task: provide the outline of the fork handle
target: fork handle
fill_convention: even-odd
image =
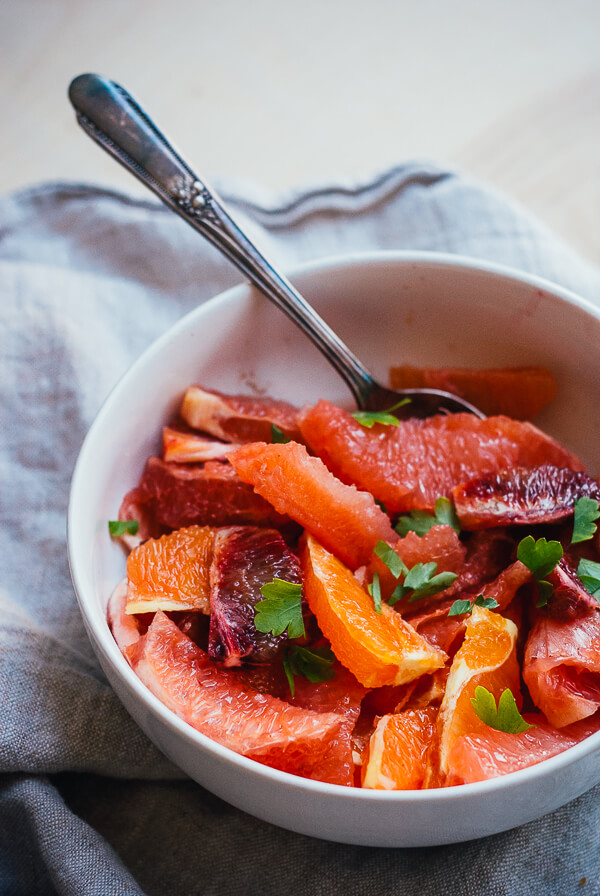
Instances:
[[[377,387],[370,374],[350,350],[281,273],[269,263],[233,220],[214,191],[188,166],[129,93],[116,83],[95,74],[82,74],[73,80],[69,88],[69,97],[76,112],[78,122],[91,138],[101,146],[151,190],[167,205],[213,244],[305,333],[344,379],[352,392],[359,408],[365,407],[369,396]]]

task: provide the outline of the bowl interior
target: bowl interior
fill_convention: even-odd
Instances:
[[[427,254],[390,253],[317,263],[290,274],[294,283],[380,381],[387,382],[389,365],[400,363],[434,366],[496,366],[544,364],[553,370],[559,383],[558,398],[536,423],[582,457],[591,473],[600,473],[600,444],[596,436],[596,395],[600,374],[600,315],[584,302],[541,281],[466,260]],[[196,382],[225,391],[267,394],[301,404],[323,397],[352,407],[350,392],[304,335],[279,311],[252,288],[243,285],[219,296],[184,318],[138,360],[107,399],[84,444],[73,479],[68,524],[69,554],[75,587],[89,633],[112,682],[133,676],[121,657],[105,622],[106,599],[124,573],[125,559],[121,549],[107,537],[107,520],[116,517],[122,497],[137,481],[148,455],[159,451],[161,427],[175,409],[187,385]],[[164,708],[146,701],[156,715],[169,715]],[[143,688],[129,680],[129,687],[139,695]],[[372,793],[361,795],[376,800],[383,795]],[[260,767],[262,777],[276,774]],[[439,836],[433,842],[449,842]]]

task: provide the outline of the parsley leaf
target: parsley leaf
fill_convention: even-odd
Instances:
[[[530,535],[521,540],[517,549],[517,558],[532,572],[536,579],[544,579],[554,568],[563,555],[563,549],[559,541],[548,541],[543,537],[536,540]]]
[[[499,698],[497,708],[495,699],[492,693],[482,686],[478,686],[475,690],[475,696],[471,699],[471,703],[478,718],[493,729],[509,733],[521,733],[537,726],[526,722],[519,712],[513,695],[510,689],[505,689]]]
[[[600,603],[600,563],[582,558],[579,562],[577,570],[577,575],[588,592]]]
[[[448,587],[456,580],[457,574],[450,572],[442,572],[434,575],[438,562],[431,561],[426,563],[419,562],[408,571],[403,583],[397,585],[388,602],[392,606],[400,599],[408,595],[409,602],[414,602],[436,594]]]
[[[287,630],[288,637],[292,639],[299,638],[305,635],[305,631],[302,613],[302,585],[286,581],[276,577],[272,582],[264,584],[260,589],[265,599],[258,602],[255,606],[255,627],[259,631],[277,636]]]
[[[563,550],[559,541],[548,541],[543,537],[536,540],[530,535],[521,540],[517,548],[517,557],[533,574],[537,581],[539,592],[538,608],[546,605],[552,593],[552,584],[544,579],[552,572],[563,555]]]
[[[472,603],[470,600],[457,600],[453,603],[448,612],[448,616],[456,616],[465,614],[471,612],[474,606],[476,606],[488,609],[493,609],[499,606],[498,602],[492,598],[484,598],[483,594],[479,594]]]
[[[382,614],[382,600],[379,574],[376,571],[373,576],[372,584],[368,585],[368,590],[373,599],[374,608],[377,614]]]
[[[597,500],[586,497],[582,497],[575,503],[574,516],[573,533],[571,543],[577,543],[591,539],[597,530],[596,520],[600,519],[600,506]]]
[[[435,525],[450,525],[458,534],[460,530],[460,524],[452,502],[447,497],[440,497],[435,501],[434,515],[426,511],[414,510],[408,515],[400,516],[395,527],[398,534],[404,537],[408,532],[413,531],[420,536],[425,534]]]
[[[381,539],[374,548],[374,552],[388,568],[394,577],[398,578],[402,574],[407,575],[408,569],[402,560],[389,544]]]
[[[132,535],[138,534],[139,526],[139,522],[136,520],[110,520],[108,522],[109,534],[113,537],[120,537],[127,534]]]
[[[377,423],[387,425],[398,426],[400,421],[392,412],[397,409],[410,403],[410,398],[404,398],[386,411],[364,411],[360,410],[352,413],[351,415],[358,423],[367,428],[371,428]]]
[[[335,673],[333,666],[335,658],[330,648],[325,646],[321,647],[307,648],[294,645],[284,654],[283,665],[292,697],[295,693],[295,687],[294,676],[301,675],[313,683],[317,683],[331,679]]]
[[[271,443],[282,444],[288,443],[291,439],[285,435],[283,431],[273,423],[271,423]]]

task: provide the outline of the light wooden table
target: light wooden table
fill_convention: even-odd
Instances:
[[[516,198],[588,257],[600,263],[600,9],[599,0],[503,0],[502,4],[468,0],[302,0],[75,0],[0,0],[0,192],[43,180],[64,179],[98,182],[131,191],[143,189],[77,129],[65,92],[73,75],[96,70],[127,86],[206,178],[233,176],[253,179],[276,192],[329,179],[359,179],[402,160],[427,159],[470,173]]]

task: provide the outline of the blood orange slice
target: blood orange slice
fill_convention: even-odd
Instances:
[[[239,666],[243,660],[254,663],[265,663],[280,657],[288,642],[287,632],[277,636],[258,630],[255,625],[255,605],[263,599],[261,587],[277,578],[298,584],[302,581],[299,560],[287,547],[281,535],[276,530],[253,527],[227,527],[216,530],[213,560],[210,570],[210,624],[208,650],[210,657],[228,666]]]
[[[376,612],[372,598],[358,583],[349,569],[312,537],[308,536],[301,556],[306,599],[335,655],[366,688],[402,684],[443,666],[446,658],[445,654],[433,648],[397,613],[384,603],[380,614]]]
[[[427,388],[440,389],[466,399],[487,415],[504,415],[517,419],[531,419],[555,397],[557,389],[554,375],[545,367],[523,367],[492,369],[445,368],[422,368],[405,365],[390,368],[390,382],[393,389]]]
[[[391,790],[412,790],[421,788],[425,777],[428,750],[434,734],[437,708],[430,706],[425,708],[408,710],[395,714],[386,715],[379,720],[371,737],[363,760],[361,780],[363,788]]]
[[[488,729],[485,735],[470,734],[458,737],[449,753],[447,785],[457,785],[490,779],[534,765],[575,745],[600,729],[600,715],[596,715],[591,719],[575,723],[559,730],[552,727],[541,714],[527,713],[524,717],[528,723],[535,726],[524,732],[516,734]]]
[[[134,517],[135,512],[142,513],[147,533],[156,536],[169,530],[194,525],[226,526],[231,525],[261,525],[280,528],[290,522],[279,514],[247,484],[242,482],[230,464],[210,461],[203,465],[167,463],[156,457],[150,457],[138,486],[125,496],[119,515],[120,519]]]
[[[299,410],[289,403],[264,397],[256,397],[241,395],[229,395],[195,385],[187,389],[181,407],[181,416],[191,427],[211,434],[226,441],[252,442],[257,441],[271,441],[272,425],[276,426],[290,439],[299,440],[300,436],[297,419]]]
[[[166,706],[194,728],[222,745],[257,761],[291,773],[328,781],[338,779],[339,738],[345,736],[343,717],[335,713],[317,713],[291,705],[277,698],[245,687],[231,671],[216,668],[206,654],[183,634],[165,614],[158,610],[146,634],[129,651],[129,658],[132,666],[142,681]]]
[[[208,614],[210,589],[209,576],[215,532],[211,527],[190,526],[155,539],[149,539],[134,549],[127,558],[127,574],[128,586],[126,612],[132,614],[151,612],[157,610],[199,610]]]
[[[532,524],[552,523],[572,515],[575,503],[581,497],[600,499],[600,484],[583,472],[544,464],[534,469],[514,469],[472,480],[454,488],[452,494],[457,514],[463,528],[470,530],[512,524]]]
[[[372,551],[379,540],[394,542],[398,537],[392,528],[388,517],[376,504],[372,496],[340,482],[325,466],[320,459],[309,455],[304,446],[294,442],[283,444],[258,443],[245,445],[230,454],[230,461],[242,480],[250,485],[280,513],[289,516],[317,538],[347,565],[354,569],[368,562]]]
[[[583,469],[579,460],[530,423],[519,422],[502,416],[481,419],[469,414],[441,415],[424,420],[411,419],[400,422],[398,426],[378,424],[366,429],[347,412],[325,401],[320,402],[302,413],[300,424],[305,441],[337,477],[369,492],[393,513],[416,509],[433,511],[436,499],[441,496],[449,497],[454,487],[472,479],[515,467],[535,467],[545,463],[577,470]]]
[[[501,615],[479,607],[474,607],[467,623],[464,641],[453,659],[438,719],[438,732],[437,755],[442,783],[448,773],[450,751],[459,736],[469,733],[486,735],[487,727],[475,714],[471,701],[478,686],[485,687],[497,700],[505,689],[509,688],[515,697],[519,700],[519,669],[516,656],[517,627],[512,622]]]
[[[600,610],[590,610],[585,614],[569,620],[554,617],[545,609],[539,609],[527,641],[523,666],[523,677],[535,704],[544,714],[554,727],[561,728],[595,713],[600,706]]]

